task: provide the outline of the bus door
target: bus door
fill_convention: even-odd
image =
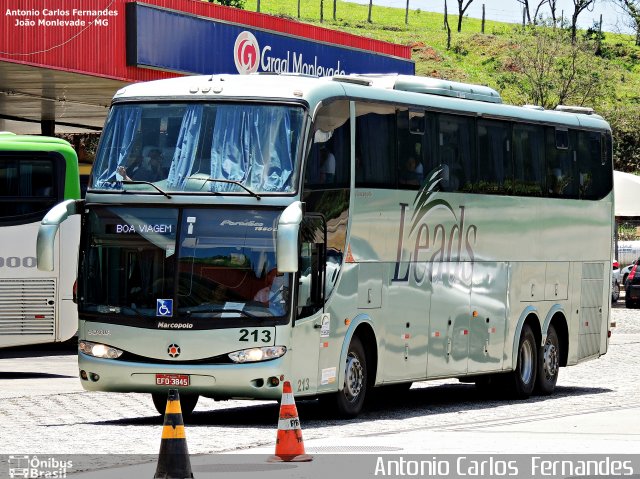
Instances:
[[[471,295],[471,315],[469,333],[469,354],[468,373],[473,373],[493,371],[498,371],[502,369],[506,322],[507,289],[509,273],[508,263],[478,262],[473,265],[473,279]]]
[[[469,351],[469,337],[471,309],[470,305],[472,272],[473,264],[461,262],[434,262],[432,266],[432,291],[429,322],[429,348],[427,367],[427,378],[460,375],[466,374]]]
[[[328,321],[323,309],[325,289],[326,255],[326,239],[327,233],[326,222],[322,216],[309,214],[303,219],[300,229],[300,249],[297,302],[297,307],[294,311],[295,318],[292,333],[292,385],[294,394],[298,395],[313,394],[317,390],[319,377],[318,370],[319,354],[322,337],[328,334]]]

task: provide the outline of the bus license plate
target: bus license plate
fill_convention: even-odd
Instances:
[[[166,374],[156,374],[156,385],[169,386],[189,386],[190,382],[190,375]]]

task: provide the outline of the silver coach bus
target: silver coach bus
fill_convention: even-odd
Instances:
[[[452,377],[521,398],[554,392],[559,370],[607,352],[613,217],[611,134],[609,124],[587,109],[563,108],[557,111],[503,105],[499,94],[490,88],[426,78],[394,75],[361,75],[315,78],[296,76],[216,75],[165,80],[128,86],[116,93],[101,139],[85,202],[67,201],[45,225],[50,229],[75,213],[82,216],[78,285],[80,378],[86,390],[152,393],[158,411],[164,412],[167,388],[180,387],[183,413],[191,413],[199,397],[280,399],[282,380],[291,380],[296,396],[319,397],[344,417],[360,413],[366,395],[382,388],[406,389],[414,381]],[[43,234],[39,243],[39,267],[52,268],[45,252],[52,247]]]

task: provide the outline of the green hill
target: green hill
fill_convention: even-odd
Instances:
[[[298,0],[261,0],[261,12],[395,43],[412,46],[412,57],[416,64],[416,74],[485,85],[499,90],[505,102],[513,104],[537,103],[551,109],[560,103],[592,107],[612,124],[616,143],[614,157],[617,170],[640,171],[640,103],[640,50],[632,36],[605,32],[599,44],[596,32],[578,31],[578,42],[573,47],[566,30],[541,27],[523,29],[521,25],[503,23],[487,20],[482,34],[480,19],[464,17],[461,33],[457,32],[456,2],[449,2],[450,45],[447,49],[447,35],[442,14],[411,9],[405,25],[405,10],[373,5],[371,22],[367,22],[369,6],[337,1],[335,22],[333,18],[333,0],[324,0],[323,22],[320,22],[320,1],[300,1],[300,19],[297,15]],[[555,75],[537,80],[536,75],[543,70],[555,69]],[[247,0],[244,9],[256,11],[256,0]],[[535,62],[546,54],[552,56],[544,66]],[[540,89],[545,89],[545,94],[538,94]]]

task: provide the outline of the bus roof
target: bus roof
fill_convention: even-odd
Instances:
[[[382,74],[342,75],[330,77],[316,77],[287,74],[274,75],[270,74],[190,76],[129,85],[118,91],[114,97],[114,104],[120,101],[171,100],[224,100],[254,101],[258,100],[303,102],[309,105],[312,111],[319,102],[332,98],[344,98],[391,102],[430,109],[507,119],[515,119],[528,122],[547,123],[570,127],[582,127],[610,130],[608,123],[588,109],[576,107],[565,107],[555,110],[548,110],[530,105],[520,106],[504,104],[498,92],[486,86],[455,82],[434,78],[406,75]]]
[[[0,153],[5,152],[40,152],[57,153],[65,160],[65,180],[64,199],[76,199],[80,198],[79,171],[77,154],[68,141],[58,138],[45,136],[27,135],[17,135],[13,133],[12,132],[0,132]]]

